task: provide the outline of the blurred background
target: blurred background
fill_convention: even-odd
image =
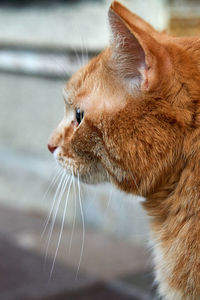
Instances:
[[[154,290],[151,253],[149,243],[148,219],[140,205],[143,199],[121,193],[109,184],[94,187],[81,185],[83,216],[79,204],[75,200],[76,196],[73,189],[69,190],[69,204],[61,237],[64,203],[61,203],[57,213],[52,212],[52,205],[59,182],[59,178],[51,184],[54,176],[57,172],[54,159],[47,149],[48,137],[62,117],[63,111],[62,88],[72,73],[103,49],[108,44],[109,38],[107,15],[110,1],[106,0],[43,1],[19,0],[0,1],[0,181],[0,300],[31,299],[93,299],[149,299],[155,299]],[[178,35],[198,35],[200,31],[200,1],[166,0],[123,0],[124,4],[160,30],[166,29],[170,33]]]

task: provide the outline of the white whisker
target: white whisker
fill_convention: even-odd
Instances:
[[[74,201],[75,205],[74,209],[75,213],[74,211],[73,221],[72,230],[70,239],[69,254],[70,255],[71,250],[72,242],[74,231],[76,219],[76,203],[77,199],[76,192],[76,188],[75,183],[73,169],[72,171],[73,185],[75,197]]]
[[[61,239],[64,225],[66,212],[67,208],[68,201],[70,189],[71,189],[71,185],[72,183],[73,177],[71,177],[71,180],[69,185],[67,194],[65,203],[63,216],[62,221],[59,237],[55,253],[53,262],[50,274],[50,278],[51,278],[53,271],[55,263],[55,262],[57,255]]]
[[[80,209],[82,220],[82,227],[83,231],[82,238],[82,243],[80,257],[77,270],[76,274],[76,278],[77,278],[81,263],[83,252],[84,245],[85,235],[85,229],[84,218],[82,205],[81,198],[80,189],[80,185],[79,172],[78,174],[78,194]]]
[[[61,171],[63,170],[61,170],[59,165],[57,165],[55,170],[55,174],[52,179],[45,193],[44,194],[43,199],[42,197],[42,201],[44,201],[51,187],[53,187],[58,178],[61,174]]]
[[[71,48],[74,50],[76,56],[78,67],[79,68],[81,68],[83,66],[79,55],[78,54],[78,53],[75,47]]]
[[[84,56],[85,54],[85,58],[83,60],[84,64],[88,63],[89,59],[88,54],[88,50],[86,46],[85,40],[82,38],[84,37],[81,38],[84,52],[83,53],[85,52]]]
[[[59,195],[56,206],[52,221],[50,230],[49,230],[47,246],[46,248],[45,259],[46,260],[48,252],[49,247],[52,234],[53,230],[57,215],[62,198],[62,197],[64,193],[68,182],[70,177],[70,175],[67,176],[66,173],[64,173],[65,177],[61,187]]]
[[[81,63],[83,67],[84,65],[84,60],[83,51],[82,42],[80,43],[81,49]]]
[[[56,199],[56,197],[58,190],[60,186],[59,184],[56,190],[55,195],[52,202],[51,208],[49,214],[44,223],[44,228],[43,230],[40,238],[42,239],[46,230],[47,227],[52,214]],[[57,173],[55,177],[54,178],[54,179],[50,185],[48,191],[52,185],[52,188],[58,180],[62,173],[60,172],[64,170],[60,169],[58,175]],[[61,181],[62,183],[62,179],[61,177]]]
[[[50,211],[48,216],[46,220],[45,219],[44,228],[43,230],[40,238],[42,239],[49,223],[53,210],[56,200],[57,196],[59,191],[64,178],[65,173],[59,172],[59,174],[57,180],[58,180],[62,173],[61,181],[60,179],[60,181],[55,192],[55,195],[54,195]],[[62,169],[59,171],[63,171]]]
[[[67,58],[63,55],[59,55],[59,56],[52,54],[53,55],[49,55],[49,58],[52,62],[53,60],[55,64],[59,67],[60,71],[59,73],[57,69],[57,75],[62,81],[66,82],[67,79],[69,75],[66,70],[63,66],[63,62],[62,61],[63,57],[65,59]]]
[[[72,49],[75,51],[76,56],[78,59],[78,61],[81,69],[84,65],[83,56],[83,51],[82,42],[80,29],[76,26],[75,25],[77,33],[77,34],[80,38],[81,52],[79,56],[75,48]]]

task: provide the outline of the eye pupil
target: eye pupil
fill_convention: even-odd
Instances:
[[[78,123],[79,124],[80,124],[84,116],[84,112],[79,109],[81,108],[77,108],[76,111],[76,119]]]

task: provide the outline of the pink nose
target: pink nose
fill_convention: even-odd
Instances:
[[[51,153],[52,153],[56,150],[57,146],[55,146],[48,144],[48,148]]]

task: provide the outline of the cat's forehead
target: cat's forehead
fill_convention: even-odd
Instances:
[[[70,104],[76,107],[80,107],[85,110],[90,110],[94,111],[99,110],[113,110],[117,108],[117,106],[123,102],[121,98],[124,95],[119,87],[118,81],[117,83],[115,78],[113,78],[113,74],[110,73],[107,67],[106,63],[109,57],[109,51],[107,50],[102,53],[96,57],[91,60],[85,67],[81,69],[76,73],[71,78],[64,88],[63,93],[65,100]]]
[[[91,77],[89,81],[85,80],[78,84],[72,85],[67,85],[64,89],[63,94],[68,103],[75,107],[79,107],[80,108],[89,114],[90,112],[93,116],[96,112],[98,114],[101,112],[108,112],[115,111],[122,108],[125,105],[126,101],[124,101],[125,95],[116,83],[108,81],[110,80],[103,80],[100,73],[98,76]]]
[[[101,77],[100,71],[101,67],[100,57],[95,57],[85,66],[83,67],[77,72],[73,75],[64,88],[63,94],[67,102],[74,104],[78,102],[90,93],[91,89],[91,88],[94,84],[96,80],[94,80]]]

